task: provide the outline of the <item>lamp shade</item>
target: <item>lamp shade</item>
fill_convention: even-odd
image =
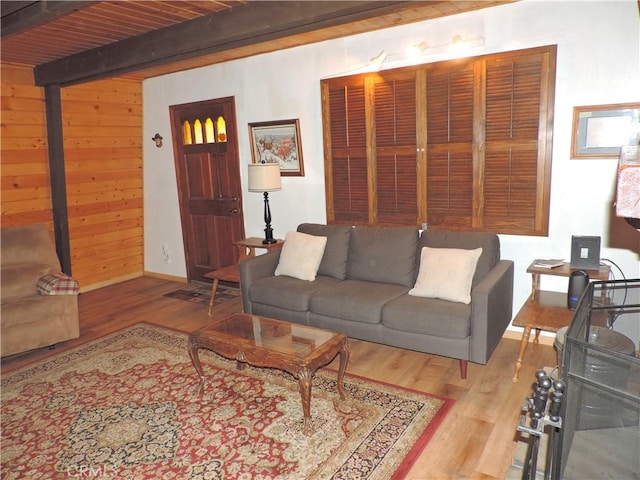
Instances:
[[[281,190],[281,183],[280,168],[278,163],[257,163],[257,164],[248,164],[248,190],[251,192],[266,192]]]

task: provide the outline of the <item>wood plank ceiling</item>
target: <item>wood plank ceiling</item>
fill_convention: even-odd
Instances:
[[[119,0],[115,1],[13,1],[1,0],[1,62],[33,67],[37,85],[69,85],[112,76],[124,76],[141,80],[160,75],[325,40],[508,3],[514,0],[348,1],[218,1],[214,0],[182,1]]]

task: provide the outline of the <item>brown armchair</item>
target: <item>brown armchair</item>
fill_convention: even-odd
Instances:
[[[51,345],[79,337],[78,302],[78,286],[74,279],[61,273],[60,264],[47,226],[43,224],[2,227],[0,241],[1,259],[0,264],[1,296],[0,327],[1,357]]]

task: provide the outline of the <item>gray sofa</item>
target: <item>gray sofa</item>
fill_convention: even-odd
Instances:
[[[513,295],[513,261],[500,259],[499,239],[496,234],[429,230],[421,233],[414,227],[389,227],[300,224],[297,231],[308,234],[327,237],[326,247],[314,282],[275,274],[282,251],[276,251],[241,262],[240,271],[243,307],[245,312],[344,333],[353,338],[459,359],[461,378],[467,378],[467,361],[486,364],[511,320]],[[472,282],[470,304],[408,295],[418,276],[422,247],[472,250],[482,247]]]

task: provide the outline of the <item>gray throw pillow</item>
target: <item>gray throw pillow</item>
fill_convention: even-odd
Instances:
[[[348,279],[403,285],[412,288],[416,277],[416,258],[418,235],[418,229],[414,227],[390,227],[356,226],[351,233],[347,274]]]
[[[330,225],[307,223],[303,223],[298,226],[297,231],[311,235],[328,237],[324,253],[318,271],[318,275],[333,277],[342,280],[346,279],[347,264],[350,236],[352,227],[345,225]]]

